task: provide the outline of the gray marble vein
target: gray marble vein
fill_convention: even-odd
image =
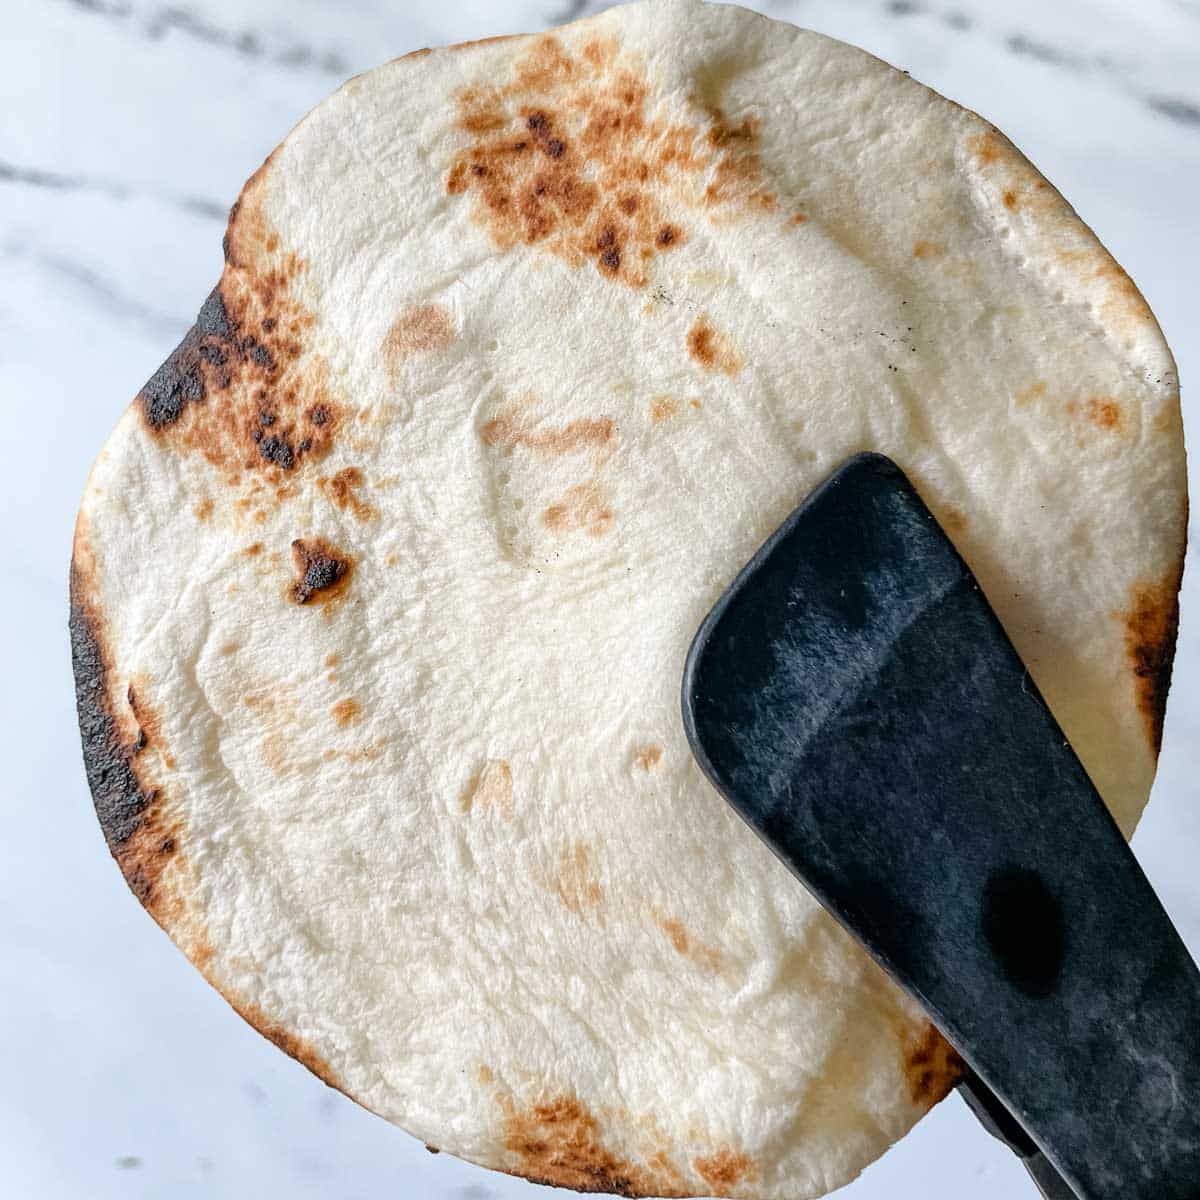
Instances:
[[[130,5],[119,0],[65,0],[72,6],[83,11],[110,16],[124,17],[130,13]]]
[[[176,35],[229,51],[247,59],[264,60],[279,67],[316,70],[328,75],[345,76],[350,70],[344,56],[334,49],[322,49],[306,41],[283,41],[248,28],[234,28],[209,20],[191,8],[175,5],[165,5],[142,9],[122,0],[61,0],[85,12],[129,24],[145,37],[155,41]]]
[[[591,5],[591,0],[567,0],[559,10],[553,14],[548,24],[555,25],[569,22],[578,19],[587,13]]]
[[[1004,41],[1005,48],[1015,55],[1029,57],[1048,64],[1065,67],[1074,70],[1087,70],[1087,60],[1080,55],[1066,51],[1051,44],[1034,39],[1022,33],[1014,33],[1006,37]]]
[[[205,197],[177,194],[156,189],[138,188],[113,179],[61,173],[40,168],[23,166],[0,160],[0,185],[11,185],[62,191],[91,191],[121,200],[136,194],[149,195],[160,201],[195,215],[224,222],[228,217],[230,206]]]
[[[1107,53],[1090,53],[1074,48],[1084,39],[1078,39],[1069,46],[1050,37],[1034,36],[1023,30],[1003,31],[995,28],[990,34],[1007,53],[1057,69],[1083,75],[1091,73],[1136,97],[1152,111],[1181,125],[1200,127],[1200,104],[1186,97],[1147,93],[1136,82],[1141,73],[1137,59],[1120,60]],[[980,24],[960,9],[942,9],[914,0],[884,0],[879,12],[887,19],[926,16],[935,17],[945,26],[959,33],[967,34],[978,28]],[[1200,10],[1195,3],[1181,0],[1182,8],[1191,15]],[[1200,69],[1194,82],[1200,99]]]
[[[54,277],[57,286],[73,288],[82,302],[102,310],[111,320],[136,322],[153,336],[170,342],[181,338],[191,323],[188,317],[159,311],[123,290],[118,284],[74,258],[38,249],[26,242],[18,246],[5,246],[5,258],[29,257],[36,266]]]
[[[1151,109],[1173,121],[1186,125],[1200,127],[1200,105],[1175,97],[1153,96],[1147,96],[1144,101]]]

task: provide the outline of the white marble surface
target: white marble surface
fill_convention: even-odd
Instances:
[[[179,0],[6,0],[0,92],[0,436],[3,445],[0,621],[5,677],[0,696],[0,1016],[8,1084],[0,1093],[0,1193],[16,1199],[434,1197],[450,1200],[531,1197],[540,1189],[428,1153],[419,1144],[328,1090],[237,1020],[142,913],[104,852],[80,766],[65,629],[66,568],[74,509],[91,459],[125,404],[185,330],[219,271],[223,214],[242,182],[289,127],[346,76],[421,45],[539,27],[600,5],[559,0]],[[1006,0],[761,0],[763,10],[860,44],[997,122],[1063,190],[1143,288],[1180,360],[1188,433],[1200,432],[1191,381],[1200,368],[1200,0]],[[1190,575],[1159,783],[1135,848],[1195,952],[1200,953],[1200,579]],[[844,1193],[849,1199],[1010,1200],[1035,1194],[1020,1168],[952,1099]]]

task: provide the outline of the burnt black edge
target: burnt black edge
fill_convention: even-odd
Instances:
[[[70,603],[68,622],[78,718],[84,766],[97,817],[109,848],[115,858],[137,831],[154,797],[143,789],[132,767],[133,749],[124,742],[113,715],[107,688],[108,667],[95,616],[89,610],[78,568],[72,562],[69,587]]]

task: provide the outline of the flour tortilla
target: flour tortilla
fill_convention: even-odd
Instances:
[[[225,271],[193,330],[119,421],[88,482],[74,544],[72,625],[85,760],[108,845],[146,908],[240,1013],[334,1087],[433,1145],[487,1166],[579,1189],[639,1194],[809,1198],[848,1182],[953,1085],[957,1062],[938,1035],[731,814],[690,760],[678,714],[681,665],[696,624],[763,538],[833,467],[858,450],[878,449],[900,462],[962,550],[1123,830],[1132,831],[1153,777],[1173,644],[1185,520],[1185,473],[1176,373],[1159,329],[1138,291],[1063,200],[998,131],[861,50],[735,9],[674,0],[617,9],[556,32],[411,55],[352,80],[302,122],[246,186],[228,227]]]

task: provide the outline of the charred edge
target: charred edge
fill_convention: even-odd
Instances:
[[[207,363],[219,370],[227,365],[224,346],[235,340],[235,333],[218,286],[213,290],[205,301],[194,325],[182,341],[141,390],[138,399],[148,426],[154,431],[161,431],[178,421],[188,404],[199,403],[206,399],[207,387],[203,364]]]
[[[1142,588],[1135,592],[1133,606],[1127,618],[1126,643],[1136,682],[1138,702],[1155,755],[1160,753],[1178,631],[1179,604],[1178,594],[1182,579],[1182,563],[1161,585]]]
[[[107,687],[108,667],[98,624],[87,603],[82,582],[73,563],[70,572],[69,628],[77,707],[85,769],[97,817],[111,853],[119,860],[119,855],[138,831],[157,795],[144,789],[133,770],[132,762],[137,746],[124,743],[111,708]],[[146,879],[140,893],[135,881],[136,869],[127,876],[131,887],[143,902],[149,897],[150,881]]]
[[[532,1184],[587,1194],[598,1193],[623,1197],[627,1200],[643,1200],[648,1197],[669,1194],[657,1191],[649,1192],[637,1189],[628,1177],[620,1174],[612,1175],[598,1171],[593,1178],[574,1180],[568,1183],[535,1174],[528,1174],[518,1171],[508,1171],[507,1173],[526,1180]]]
[[[273,393],[282,371],[281,359],[298,354],[297,345],[282,338],[274,349],[248,329],[229,309],[219,284],[206,300],[192,329],[141,390],[137,398],[146,424],[152,434],[162,435],[181,420],[189,407],[207,403],[212,392],[226,392],[239,380],[253,379],[258,382],[259,410],[250,417],[249,436],[262,462],[290,473],[314,444],[314,436],[304,436],[304,429],[279,427],[278,398]],[[329,423],[332,414],[327,405],[313,405],[305,415],[315,430]],[[278,324],[274,315],[261,320],[262,335],[270,339]]]

